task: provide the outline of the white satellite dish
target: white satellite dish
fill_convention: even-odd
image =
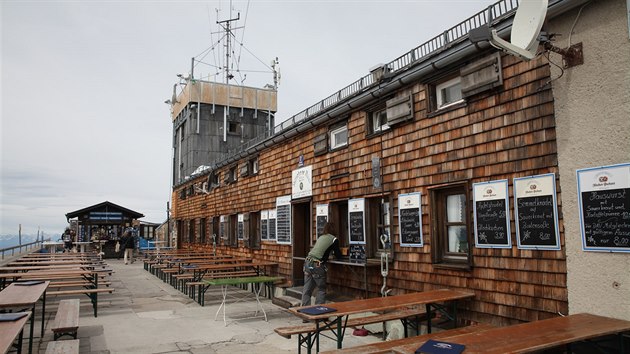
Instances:
[[[536,56],[539,43],[539,35],[543,24],[545,20],[548,4],[548,0],[520,0],[512,26],[510,43],[498,36],[496,29],[490,28],[486,25],[470,31],[469,37],[471,41],[476,42],[486,40],[494,47],[505,52],[519,57],[528,61],[532,59]]]

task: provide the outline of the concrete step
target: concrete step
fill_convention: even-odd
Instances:
[[[295,298],[290,296],[277,296],[272,299],[272,303],[278,306],[285,308],[300,306],[301,302],[301,300]]]
[[[303,286],[295,286],[297,287],[286,288],[285,291],[285,295],[289,297],[292,297],[296,299],[301,299],[303,291]]]

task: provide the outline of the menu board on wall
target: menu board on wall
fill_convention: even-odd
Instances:
[[[615,165],[577,170],[578,194],[580,213],[580,221],[583,250],[588,251],[623,252],[630,252],[630,164]]]
[[[242,214],[238,214],[237,235],[237,237],[239,240],[243,240],[244,234],[243,236],[244,230],[244,215]]]
[[[261,240],[268,240],[268,211],[264,210],[262,211],[261,212]]]
[[[323,230],[324,226],[328,219],[328,204],[321,204],[316,206],[316,232],[317,232],[316,236],[318,237],[323,234]]]
[[[365,203],[364,199],[351,199],[348,203],[349,213],[348,217],[349,237],[350,238],[349,243],[352,244],[365,244],[365,222],[364,218],[365,210]]]
[[[560,240],[559,236],[555,181],[555,173],[513,179],[514,180],[515,219],[518,248],[523,249],[554,250],[560,250]]]
[[[269,236],[269,240],[276,240],[276,217],[277,213],[275,209],[273,209],[268,211],[268,224],[269,232],[268,230]]]
[[[291,195],[288,196],[278,197],[276,201],[276,210],[277,214],[276,221],[276,231],[277,243],[284,244],[291,244]]]
[[[349,251],[349,258],[351,261],[364,262],[366,261],[366,256],[365,245],[358,244],[354,244],[350,246]]]
[[[511,240],[509,210],[508,180],[498,180],[473,184],[473,195],[475,246],[481,248],[512,248]]]
[[[423,247],[422,223],[421,218],[421,194],[419,193],[400,194],[398,198],[398,203],[400,238],[400,245],[404,247]]]

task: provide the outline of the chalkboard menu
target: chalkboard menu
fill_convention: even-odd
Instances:
[[[421,216],[421,193],[409,193],[399,195],[398,200],[400,239],[401,246],[406,247],[422,247],[423,245],[422,225]]]
[[[355,244],[350,246],[349,251],[349,257],[351,261],[364,262],[366,261],[366,255],[365,246],[360,244]]]
[[[514,179],[515,203],[515,214],[518,248],[523,249],[535,249],[560,250],[555,183],[555,174],[545,174],[541,175]]]
[[[271,210],[269,210],[268,217],[269,217],[268,222],[268,227],[269,229],[268,234],[269,240],[276,240],[276,216],[277,214],[275,209]]]
[[[267,240],[268,238],[268,211],[264,210],[266,211],[261,211],[261,240]]]
[[[577,175],[583,250],[587,251],[630,252],[630,164],[615,165],[578,170]]]
[[[481,248],[511,248],[511,239],[509,213],[509,205],[508,184],[507,180],[493,181],[473,184],[474,212],[475,240],[476,247]]]
[[[277,220],[276,218],[277,236],[277,243],[284,244],[291,244],[291,196],[285,196],[277,198],[276,204]]]
[[[364,199],[354,199],[349,201],[349,217],[348,221],[349,233],[350,240],[349,241],[350,244],[365,244],[365,231],[364,208]]]
[[[323,234],[323,230],[324,226],[327,221],[328,217],[328,204],[322,204],[316,206],[316,227],[317,237],[318,237]]]
[[[237,237],[239,240],[243,240],[244,236],[244,218],[243,214],[238,214],[237,233]]]

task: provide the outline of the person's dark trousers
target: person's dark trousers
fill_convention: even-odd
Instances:
[[[302,306],[307,306],[311,304],[311,296],[314,290],[316,290],[316,296],[315,304],[321,304],[325,303],[326,289],[326,278],[327,274],[326,267],[317,262],[306,260],[304,267],[304,284],[302,298]]]

